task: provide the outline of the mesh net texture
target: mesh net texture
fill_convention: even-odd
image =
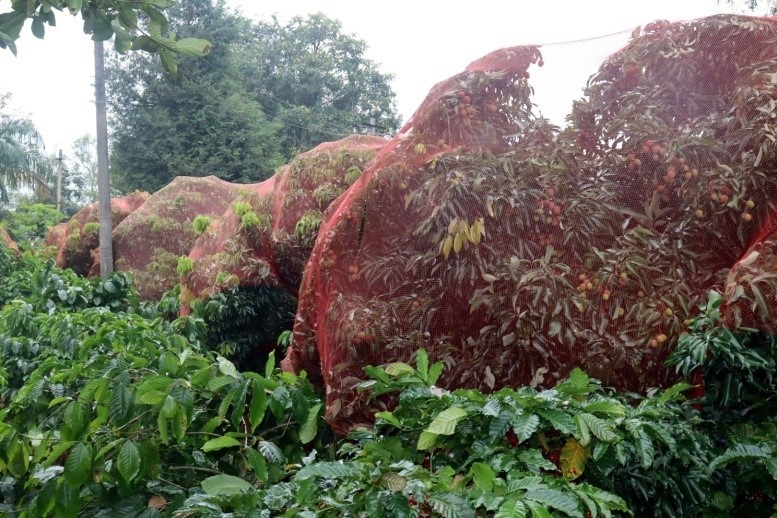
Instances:
[[[475,61],[463,72],[436,85],[402,131],[380,151],[357,182],[332,204],[321,225],[301,287],[292,344],[282,365],[288,370],[305,370],[327,388],[327,419],[340,434],[369,421],[385,401],[366,402],[356,389],[366,365],[408,360],[421,346],[448,367],[440,383],[447,388],[466,386],[488,391],[503,386],[550,386],[576,366],[612,387],[641,391],[673,381],[663,362],[710,289],[727,290],[730,321],[773,332],[775,309],[775,230],[768,230],[777,194],[775,134],[772,116],[777,98],[777,26],[772,19],[718,15],[690,22],[650,24],[621,50],[608,58],[590,79],[563,132],[533,114],[528,68],[543,63],[539,47],[504,48]]]
[[[68,222],[57,225],[51,228],[45,240],[45,246],[56,248],[56,265],[62,268],[70,268],[80,275],[85,276],[89,275],[99,258],[99,203],[93,203],[86,206],[74,215]],[[145,192],[136,192],[127,196],[111,199],[112,228],[114,229],[126,218],[146,201],[150,195]],[[96,272],[100,272],[98,263]]]
[[[222,214],[243,186],[224,181],[214,176],[203,177],[177,177],[168,185],[151,195],[143,205],[115,227],[112,236],[113,240],[114,266],[117,271],[132,272],[140,297],[145,300],[159,299],[164,292],[173,288],[178,281],[176,270],[179,257],[188,255],[197,237],[192,221],[198,216],[216,216]],[[99,275],[99,264],[95,264],[91,274]]]

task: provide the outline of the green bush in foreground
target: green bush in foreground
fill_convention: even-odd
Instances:
[[[0,273],[3,303],[0,317],[0,512],[12,517],[69,516],[187,517],[194,516],[538,517],[557,516],[769,516],[775,513],[777,478],[777,415],[773,374],[777,358],[777,338],[751,332],[735,335],[720,326],[720,297],[714,293],[670,360],[684,377],[704,380],[706,393],[686,402],[692,385],[684,383],[645,396],[612,392],[577,369],[553,389],[514,388],[487,394],[472,390],[447,391],[436,387],[444,369],[419,349],[413,366],[400,362],[366,369],[371,380],[360,387],[370,397],[395,398],[395,410],[377,413],[375,428],[357,430],[346,440],[335,439],[321,418],[322,400],[305,377],[277,371],[272,354],[262,373],[240,372],[232,361],[209,351],[207,326],[197,317],[169,320],[165,305],[139,306],[128,278],[120,275],[104,281],[86,281],[34,258],[10,260]]]

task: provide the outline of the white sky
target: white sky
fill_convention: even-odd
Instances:
[[[227,4],[253,19],[269,18],[274,13],[283,21],[293,16],[319,11],[342,22],[344,32],[356,35],[370,46],[366,56],[377,63],[382,72],[393,74],[398,110],[406,121],[434,84],[458,72],[475,59],[497,48],[525,44],[547,44],[592,38],[615,33],[619,35],[579,43],[544,45],[545,67],[531,69],[535,100],[544,115],[561,125],[573,99],[579,98],[586,80],[606,57],[623,46],[634,28],[658,19],[686,20],[734,10],[725,0],[653,0],[646,1],[608,0],[482,0],[467,2],[428,0],[394,0],[390,2],[371,2],[342,0],[227,0]],[[92,42],[81,32],[81,21],[61,12],[57,17],[57,28],[48,28],[44,41],[35,39],[26,27],[18,43],[18,57],[0,49],[0,92],[12,93],[12,106],[17,114],[30,116],[42,135],[50,153],[62,148],[67,152],[73,140],[86,133],[94,133]],[[0,0],[0,12],[9,11],[11,0]]]

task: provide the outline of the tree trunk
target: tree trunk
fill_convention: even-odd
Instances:
[[[100,262],[100,272],[103,279],[107,278],[113,271],[112,232],[112,218],[110,188],[110,181],[108,167],[107,116],[105,86],[103,41],[94,41],[95,82],[96,132],[98,177],[99,234]]]

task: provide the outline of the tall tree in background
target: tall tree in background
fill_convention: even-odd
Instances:
[[[344,34],[340,22],[319,13],[304,17],[295,17],[287,24],[282,24],[275,18],[268,22],[258,23],[254,28],[254,37],[241,53],[249,88],[271,117],[285,125],[282,134],[284,152],[287,158],[298,152],[306,150],[323,141],[334,140],[348,134],[373,130],[379,134],[392,134],[398,127],[400,122],[395,107],[395,95],[390,86],[392,75],[379,72],[376,64],[365,58],[366,43],[351,35]]]
[[[22,187],[30,187],[36,190],[48,190],[46,183],[49,178],[51,171],[50,163],[44,153],[42,140],[34,125],[29,119],[16,117],[3,112],[9,95],[0,95],[0,201],[5,203],[9,202],[9,192]]]
[[[112,173],[115,185],[124,190],[157,190],[179,175],[199,176],[212,175],[234,182],[255,182],[270,176],[276,168],[297,153],[348,134],[376,129],[379,133],[392,133],[398,126],[390,75],[379,73],[375,64],[365,58],[366,43],[342,33],[340,23],[318,14],[283,25],[276,20],[255,24],[225,8],[223,0],[190,0],[169,11],[170,29],[180,36],[197,36],[214,42],[212,53],[200,60],[180,59],[177,80],[165,75],[157,63],[141,54],[109,60],[108,75],[113,134]],[[374,118],[376,128],[368,126]]]
[[[112,172],[116,187],[125,190],[158,190],[178,175],[197,176],[216,175],[232,182],[252,182],[268,177],[283,161],[275,135],[278,130],[277,125],[266,119],[259,104],[246,93],[243,74],[237,65],[235,45],[249,37],[249,21],[226,10],[223,0],[189,0],[168,11],[170,30],[181,36],[196,36],[210,39],[214,48],[206,58],[179,58],[177,79],[164,73],[160,64],[147,56],[136,54],[112,58],[107,65],[110,105],[112,112]]]

